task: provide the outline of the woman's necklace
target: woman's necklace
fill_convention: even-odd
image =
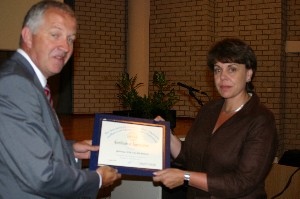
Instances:
[[[246,102],[241,105],[237,108],[236,109],[227,111],[223,109],[222,111],[225,113],[229,114],[238,112],[239,111],[243,108],[243,107],[249,100],[252,96],[253,95],[249,93],[248,96],[249,96]]]
[[[245,103],[243,104],[237,108],[233,110],[228,111],[224,110],[222,111],[228,114],[233,113],[235,113],[241,110],[243,107]]]

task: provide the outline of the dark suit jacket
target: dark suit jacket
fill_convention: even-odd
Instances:
[[[55,113],[50,106],[40,82],[30,64],[23,56],[16,52],[11,58],[0,66],[0,168],[0,198],[8,199],[17,199],[64,198],[78,198],[82,197],[95,198],[98,192],[99,184],[99,175],[94,171],[79,170],[76,166],[73,152],[66,142]]]

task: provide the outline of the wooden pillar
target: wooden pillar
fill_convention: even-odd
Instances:
[[[137,75],[137,82],[144,83],[138,90],[141,95],[148,95],[149,79],[149,31],[150,9],[150,0],[129,0],[128,3],[128,38],[127,61],[127,71],[131,77]]]
[[[140,95],[148,95],[149,75],[149,30],[150,8],[150,0],[128,0],[128,33],[127,66],[127,71],[131,77],[137,75],[138,78],[137,81],[143,83],[144,85],[138,89]],[[160,186],[154,186],[152,181],[149,177],[143,176],[135,177],[137,176],[130,176],[122,179],[122,185],[115,187],[111,194],[111,199],[126,198],[162,198],[162,190]]]

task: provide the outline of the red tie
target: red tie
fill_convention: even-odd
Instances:
[[[45,94],[47,97],[51,106],[52,108],[53,106],[53,102],[51,94],[50,88],[48,84],[47,83],[44,89]]]

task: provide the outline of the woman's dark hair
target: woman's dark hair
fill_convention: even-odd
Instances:
[[[255,75],[255,74],[257,67],[257,63],[256,56],[252,48],[243,41],[239,39],[232,38],[228,38],[222,40],[218,42],[209,50],[207,58],[207,64],[212,71],[214,70],[214,66],[217,62],[226,63],[232,63],[245,64],[246,68],[248,69],[252,69],[253,73],[252,77],[250,82],[247,82],[246,87],[247,91],[252,91],[254,87],[252,83],[251,82]]]

